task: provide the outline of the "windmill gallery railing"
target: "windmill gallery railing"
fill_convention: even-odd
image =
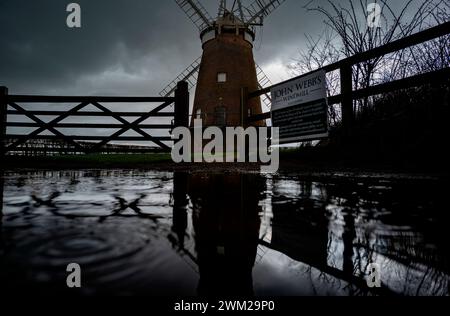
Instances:
[[[157,136],[149,134],[156,130],[167,131],[170,135],[170,130],[175,126],[188,126],[189,95],[187,83],[179,82],[174,97],[131,97],[59,96],[43,96],[9,95],[7,87],[0,87],[0,123],[1,157],[21,150],[19,148],[29,141],[36,140],[55,140],[71,147],[71,152],[79,153],[114,152],[170,151],[170,147],[163,142],[172,141],[171,136]],[[100,103],[159,103],[148,112],[114,112]],[[66,119],[74,117],[98,117],[115,119],[117,123],[63,123]],[[107,150],[105,149],[111,141],[142,142],[144,141],[155,145],[138,148],[130,146],[120,147],[109,146]],[[39,103],[48,105],[45,110],[27,110],[18,103]],[[30,134],[9,134],[7,127],[24,128],[36,128]],[[62,105],[61,104],[72,103],[79,104],[66,111],[47,109],[53,105]],[[84,129],[91,132],[80,135],[66,135],[59,130],[64,128],[73,130]],[[171,123],[163,124],[145,124],[145,121],[152,118],[166,118]],[[95,132],[99,130],[105,130],[112,129],[117,131],[108,136],[97,136]],[[12,122],[7,118],[11,116],[18,116],[22,118],[27,118],[29,122]],[[55,117],[48,122],[42,121],[41,116],[47,116]],[[140,136],[122,136],[129,131],[133,131]],[[67,148],[54,148],[50,151],[67,151]],[[87,106],[93,106],[97,111],[86,111]],[[49,132],[54,135],[40,135],[44,132]],[[170,111],[166,110],[173,105],[175,110]],[[135,118],[130,122],[123,117]]]
[[[321,69],[327,73],[340,70],[340,79],[341,93],[328,98],[328,105],[341,104],[342,118],[342,124],[347,131],[351,130],[354,119],[353,101],[367,97],[403,89],[415,87],[431,83],[442,82],[450,78],[450,68],[446,68],[439,70],[413,76],[406,78],[353,91],[353,66],[357,64],[408,48],[445,35],[450,34],[450,21],[442,24],[376,48],[353,56],[332,64],[326,66]],[[246,123],[252,123],[264,120],[270,119],[271,112],[248,117]],[[271,92],[271,87],[248,93],[247,98],[254,98]],[[296,77],[285,82],[296,80]]]

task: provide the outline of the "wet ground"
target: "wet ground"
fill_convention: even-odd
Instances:
[[[263,175],[256,172],[248,173],[117,171],[63,171],[5,172],[3,179],[3,215],[0,226],[0,282],[2,290],[8,293],[69,294],[220,295],[267,295],[271,296],[324,295],[450,295],[450,241],[447,191],[443,181],[431,178],[353,177],[347,175],[313,178],[299,174]],[[70,262],[81,265],[82,287],[78,291],[66,287],[66,267]],[[381,288],[373,290],[367,286],[368,267],[372,262],[380,266]]]

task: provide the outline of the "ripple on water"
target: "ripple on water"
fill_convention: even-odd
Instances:
[[[14,244],[16,248],[22,248],[16,253],[25,253],[33,265],[46,265],[51,267],[67,265],[68,261],[86,265],[94,265],[108,261],[127,257],[136,253],[147,245],[154,234],[149,233],[153,227],[145,227],[144,223],[134,223],[139,225],[120,225],[116,219],[110,219],[100,224],[97,219],[80,219],[70,220],[48,216],[42,216],[38,219],[33,219],[33,225],[23,230],[17,231],[13,221],[4,226],[7,237],[10,228],[12,240],[5,240]]]
[[[200,207],[191,204],[186,223],[172,215],[174,202],[172,175],[132,172],[128,173],[102,172],[65,172],[31,175],[19,178],[15,174],[5,178],[4,209],[0,253],[4,254],[0,261],[0,279],[3,284],[15,284],[56,283],[65,288],[66,268],[70,262],[82,265],[83,289],[120,294],[139,293],[143,287],[147,293],[193,295],[198,285],[198,278],[195,261],[198,243],[211,237],[195,233],[195,226],[203,222],[193,220],[201,217],[202,208],[211,207],[201,199],[209,200],[210,190],[197,194]],[[388,286],[400,293],[448,293],[448,243],[441,237],[446,236],[445,216],[438,216],[441,208],[433,187],[418,185],[403,186],[387,181],[343,181],[316,183],[296,177],[273,177],[268,181],[263,206],[268,211],[268,219],[264,221],[267,239],[272,248],[258,249],[259,257],[253,272],[255,294],[315,294],[316,285],[326,290],[323,294],[340,294],[333,284],[340,284],[339,280],[329,275],[330,284],[315,270],[315,266],[341,270],[345,263],[364,268],[367,259],[383,264],[388,261],[393,272],[386,277]],[[186,234],[184,244],[190,253],[177,252],[179,245],[168,240],[169,233],[182,235],[183,229]],[[345,255],[349,242],[353,242],[354,257]],[[400,288],[423,286],[423,291],[405,291]],[[236,208],[241,207],[241,200],[236,197]],[[343,281],[351,276],[342,271]],[[407,275],[413,275],[417,280],[406,280]],[[435,290],[431,288],[438,281],[442,283]],[[182,230],[171,232],[172,227]]]

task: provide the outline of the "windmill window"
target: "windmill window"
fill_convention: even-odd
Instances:
[[[218,73],[217,78],[218,83],[225,83],[227,80],[227,73]]]
[[[202,113],[201,109],[198,109],[196,112],[196,117],[194,118],[198,119],[202,119]]]
[[[218,126],[225,126],[226,124],[226,108],[222,106],[220,107],[216,107],[215,110],[215,124]]]

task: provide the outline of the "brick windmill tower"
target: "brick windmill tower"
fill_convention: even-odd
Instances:
[[[270,107],[270,98],[266,95],[261,100],[256,98],[242,103],[244,90],[253,91],[271,84],[270,81],[259,66],[255,63],[253,55],[253,46],[257,27],[261,27],[265,18],[286,0],[256,0],[248,6],[243,6],[241,0],[233,0],[231,6],[227,6],[227,0],[221,0],[219,4],[219,12],[217,18],[213,19],[198,0],[175,0],[199,30],[203,51],[202,56],[195,61],[161,92],[164,97],[172,94],[178,81],[184,80],[188,82],[190,88],[196,86],[191,122],[195,119],[202,119],[203,126],[242,126],[247,116],[262,113],[262,107]]]

